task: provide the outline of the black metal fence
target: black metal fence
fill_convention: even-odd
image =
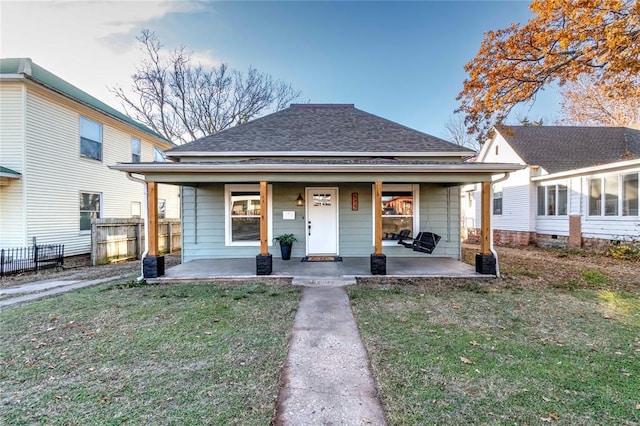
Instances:
[[[64,257],[64,245],[35,245],[29,247],[6,249],[0,249],[0,277],[11,274],[15,274],[28,271],[34,271],[63,265]]]

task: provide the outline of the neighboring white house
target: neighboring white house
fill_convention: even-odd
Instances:
[[[476,162],[506,162],[527,165],[525,169],[511,173],[505,181],[494,183],[492,217],[496,243],[566,247],[593,246],[610,240],[640,239],[640,219],[638,211],[640,162],[640,130],[621,127],[518,126],[517,126],[506,126],[496,129],[493,137],[485,143]],[[477,233],[479,212],[477,187],[468,185],[462,191],[463,225],[468,236],[472,238]],[[494,181],[501,178],[494,175]]]
[[[174,146],[170,141],[49,72],[26,58],[0,59],[0,248],[31,246],[35,238],[38,244],[65,244],[65,255],[89,254],[91,245],[90,234],[91,218],[111,217],[128,218],[141,215],[143,196],[142,185],[128,179],[125,174],[109,169],[108,165],[120,162],[165,161],[163,151]],[[164,185],[159,188],[160,212],[168,218],[179,217],[179,186]]]

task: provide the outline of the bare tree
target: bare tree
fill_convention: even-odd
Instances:
[[[457,114],[450,117],[445,124],[446,135],[445,136],[454,143],[458,145],[472,150],[478,152],[480,151],[481,146],[476,136],[468,132],[463,116]]]
[[[121,102],[127,114],[173,142],[182,143],[212,134],[264,114],[282,109],[299,97],[300,93],[284,82],[250,67],[246,74],[228,68],[226,64],[206,69],[200,65],[194,66],[190,63],[192,54],[182,47],[171,52],[166,60],[161,56],[162,45],[156,33],[145,29],[137,39],[141,44],[141,49],[146,55],[132,77],[132,95],[128,95],[120,86],[109,88]]]

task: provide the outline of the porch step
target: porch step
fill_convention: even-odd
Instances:
[[[340,287],[357,284],[355,277],[294,277],[291,284],[307,287]]]

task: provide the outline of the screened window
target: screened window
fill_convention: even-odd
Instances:
[[[639,216],[639,205],[638,201],[639,193],[639,175],[636,173],[634,174],[623,175],[622,180],[622,198],[623,202],[622,209],[622,215],[627,216]]]
[[[540,216],[562,216],[567,215],[568,209],[568,193],[567,186],[559,184],[557,185],[553,185],[539,186],[537,190],[538,201],[537,210],[537,214]]]
[[[132,155],[132,162],[135,163],[139,163],[141,160],[141,142],[139,138],[132,137],[131,139]]]
[[[604,178],[605,200],[605,216],[613,216],[618,215],[618,176],[609,176]]]
[[[82,157],[91,158],[100,161],[102,160],[102,124],[81,116],[80,119],[80,153]]]
[[[498,191],[493,193],[493,214],[496,215],[502,215],[503,207],[503,193],[502,191]]]
[[[385,191],[383,187],[382,196],[382,224],[383,240],[397,240],[397,236],[402,231],[409,231],[408,235],[414,235],[414,194],[412,190],[406,191]]]
[[[166,155],[163,150],[160,149],[156,147],[154,147],[154,162],[166,162]]]
[[[589,182],[589,215],[602,215],[602,180],[598,178],[599,179],[591,179]]]
[[[260,200],[260,193],[258,185],[226,185],[226,218],[227,224],[226,239],[227,245],[258,245],[260,241],[260,216],[262,207]],[[271,234],[271,214],[269,214],[269,234]],[[270,201],[267,209],[271,210]],[[270,185],[268,193],[271,193]]]
[[[79,205],[80,215],[80,231],[91,231],[91,221],[92,219],[101,217],[101,193],[94,193],[82,192],[80,195]]]

